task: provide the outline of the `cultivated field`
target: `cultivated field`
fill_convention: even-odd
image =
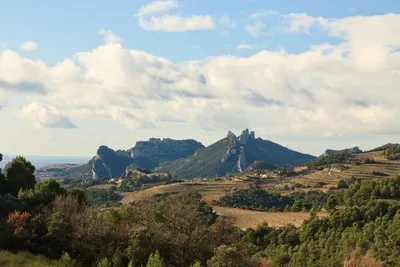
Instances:
[[[297,227],[300,227],[303,222],[310,217],[310,212],[267,212],[257,211],[235,208],[224,207],[214,206],[213,208],[215,212],[222,216],[229,217],[233,219],[236,226],[243,229],[250,228],[254,228],[262,223],[267,222],[270,227],[278,228],[290,224],[292,224]],[[317,216],[322,217],[327,216],[327,213],[323,212],[319,212]]]

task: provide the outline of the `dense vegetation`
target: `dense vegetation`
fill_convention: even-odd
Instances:
[[[336,154],[324,155],[323,155],[305,164],[307,166],[312,169],[323,166],[342,163],[348,159],[351,158],[351,154],[347,153],[334,153]]]
[[[95,188],[91,189],[85,190],[85,194],[86,200],[89,205],[100,206],[120,206],[121,204],[122,196],[117,192],[113,189],[98,189]]]
[[[400,193],[399,189],[400,178],[378,182],[371,181],[362,185],[354,185],[348,190],[336,195],[338,203],[343,202],[344,208],[340,209],[333,209],[329,217],[321,219],[314,216],[303,224],[300,230],[290,226],[280,229],[272,229],[265,225],[260,226],[254,230],[248,230],[247,235],[248,240],[261,249],[260,256],[269,258],[275,266],[343,266],[343,263],[352,264],[347,266],[397,266],[400,261],[399,249],[400,231],[400,204],[396,201],[377,200],[377,198],[396,198]]]
[[[356,179],[341,181],[343,189],[333,190],[326,193],[311,191],[307,193],[297,192],[284,196],[257,188],[233,191],[221,199],[227,204],[257,209],[317,210],[325,207],[329,212],[329,216],[320,219],[314,214],[298,229],[291,225],[275,230],[266,224],[244,231],[234,227],[230,221],[216,215],[208,204],[202,201],[200,194],[193,193],[162,194],[149,201],[137,202],[117,208],[105,209],[90,205],[84,190],[73,188],[63,188],[54,179],[38,182],[34,179],[33,167],[26,159],[18,157],[6,165],[4,174],[0,173],[1,196],[0,235],[0,265],[11,266],[22,264],[35,266],[105,266],[109,267],[142,266],[230,266],[234,267],[251,266],[285,266],[398,266],[400,259],[400,178],[392,179],[383,177],[362,182]],[[19,252],[18,258],[6,251]]]
[[[32,175],[29,161],[17,158],[6,167],[7,176],[2,178],[1,182],[7,186],[2,188],[2,195],[11,195],[13,203],[0,218],[0,250],[21,251],[28,251],[35,254],[42,254],[73,266],[179,266],[202,265],[217,266],[226,261],[239,262],[244,266],[252,266],[253,246],[242,239],[242,233],[226,220],[217,217],[208,204],[201,201],[201,196],[195,193],[178,194],[151,201],[139,202],[116,209],[102,209],[86,204],[91,200],[86,198],[82,189],[64,189],[54,180],[39,182],[33,181],[30,186],[26,186]],[[12,166],[22,167],[16,172],[7,171]],[[20,183],[8,181],[19,178]],[[20,165],[21,160],[27,165]],[[19,176],[11,176],[14,172]]]
[[[324,207],[327,203],[328,195],[325,193],[317,191],[301,192],[296,192],[292,193],[287,196],[282,196],[278,193],[264,190],[255,186],[255,188],[236,190],[222,197],[217,201],[214,202],[216,205],[247,209],[267,211],[303,211],[318,210]]]
[[[386,149],[384,153],[386,158],[390,160],[399,160],[400,158],[400,144],[396,145],[394,145]]]

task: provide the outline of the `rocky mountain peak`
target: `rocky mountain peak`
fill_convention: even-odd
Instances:
[[[115,151],[104,145],[103,145],[98,148],[95,156],[97,159],[101,158],[106,155],[111,153],[115,153]]]
[[[224,156],[221,160],[224,163],[231,159],[237,160],[234,168],[232,171],[236,170],[240,172],[247,167],[248,163],[245,156],[245,145],[251,140],[255,140],[255,135],[254,131],[249,132],[249,128],[242,131],[241,135],[237,137],[235,134],[228,130],[227,138],[229,143],[228,148]]]
[[[242,145],[246,144],[249,140],[253,140],[255,139],[255,135],[254,131],[249,131],[249,129],[246,129],[242,131],[241,135],[240,135],[237,137],[232,131],[228,131],[227,138],[229,142],[232,146],[237,146],[238,144],[242,144]]]

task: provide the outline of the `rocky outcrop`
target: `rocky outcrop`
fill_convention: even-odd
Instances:
[[[228,148],[223,158],[221,159],[222,163],[226,163],[228,160],[235,159],[236,163],[231,171],[237,171],[241,172],[246,169],[249,164],[246,160],[245,150],[244,146],[251,140],[255,140],[255,133],[251,132],[247,129],[242,132],[242,133],[238,138],[229,130],[227,136],[228,144]]]

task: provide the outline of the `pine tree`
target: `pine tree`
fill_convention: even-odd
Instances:
[[[165,267],[165,264],[158,251],[157,249],[156,252],[150,255],[148,259],[148,261],[146,267]]]

